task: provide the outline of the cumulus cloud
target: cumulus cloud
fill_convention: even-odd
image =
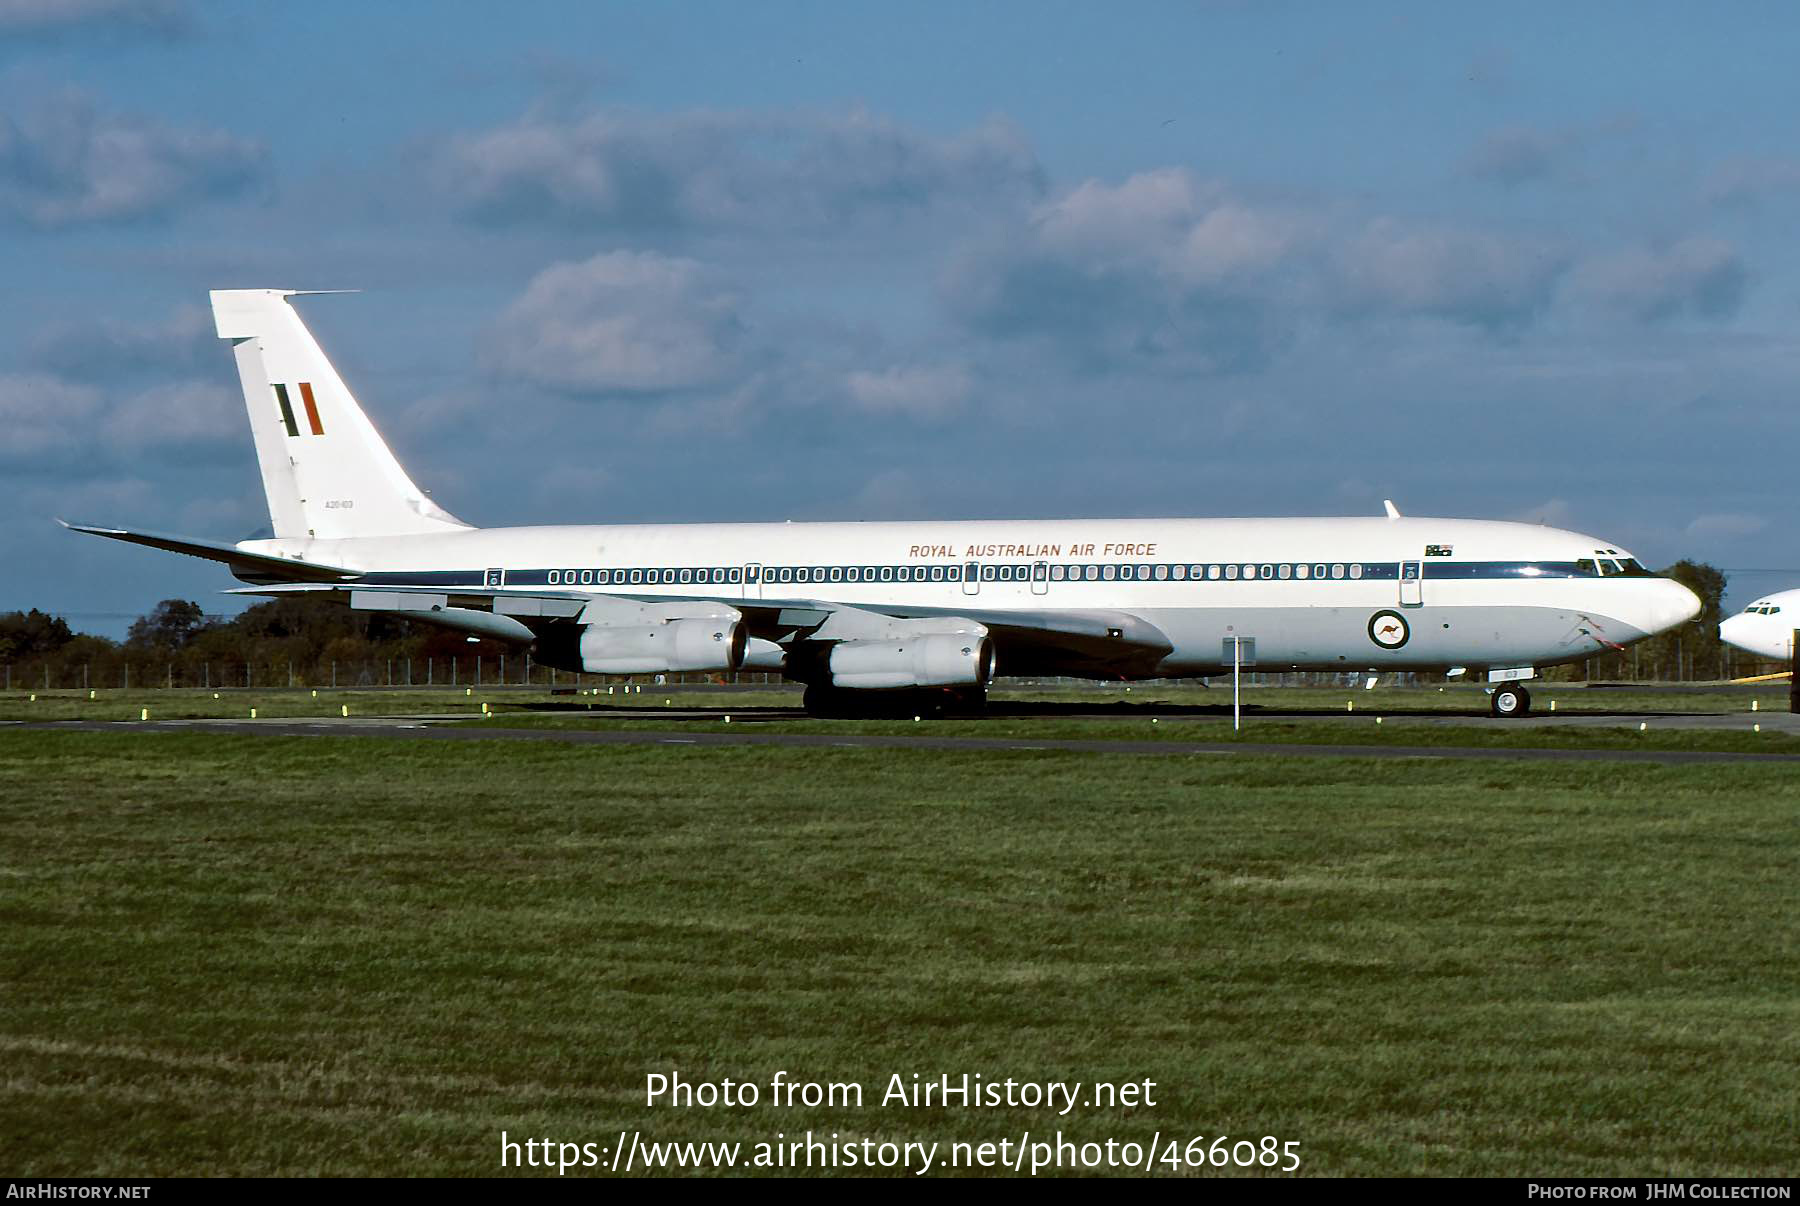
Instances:
[[[1575,523],[1575,509],[1568,501],[1558,497],[1547,499],[1514,513],[1508,517],[1519,522],[1539,524],[1567,529]]]
[[[266,178],[266,153],[261,143],[215,130],[181,130],[142,118],[101,113],[87,99],[70,94],[21,116],[0,113],[0,213],[35,227],[50,228],[123,221],[163,215],[184,204],[241,194]]]
[[[147,374],[191,373],[224,365],[210,312],[199,306],[183,306],[163,318],[144,322],[122,322],[113,318],[58,325],[39,332],[29,343],[28,356],[33,363],[60,376],[85,381],[140,380]]]
[[[111,448],[124,455],[160,449],[179,448],[192,452],[203,447],[232,448],[248,445],[249,436],[242,392],[237,388],[203,381],[178,381],[156,385],[129,397],[117,405],[102,433]]]
[[[1729,539],[1753,535],[1765,529],[1768,525],[1767,517],[1761,515],[1737,513],[1711,513],[1698,516],[1687,525],[1685,533],[1688,537],[1698,539]]]
[[[1213,284],[1270,267],[1291,251],[1305,232],[1305,222],[1295,215],[1270,209],[1258,209],[1229,197],[1220,185],[1202,181],[1185,170],[1168,168],[1137,174],[1114,186],[1091,179],[1037,212],[1037,235],[1046,249],[1095,262],[1145,269],[1189,284]]]
[[[970,395],[971,381],[968,372],[960,366],[892,366],[881,372],[858,370],[847,375],[846,385],[850,398],[859,409],[873,414],[894,414],[920,418],[941,418],[960,409]]]
[[[438,165],[444,189],[468,216],[494,224],[549,222],[576,227],[633,230],[692,228],[827,230],[846,221],[990,204],[995,197],[1032,197],[1042,190],[1042,171],[1022,134],[998,118],[955,137],[937,138],[863,112],[840,116],[793,113],[762,115],[712,112],[665,115],[605,111],[574,118],[535,115],[505,126],[459,136],[442,148]]]
[[[1424,225],[1384,217],[1356,223],[1325,209],[1255,201],[1181,169],[1159,169],[1112,183],[1090,180],[1035,208],[1021,236],[968,253],[947,277],[944,289],[952,309],[976,330],[996,336],[1046,336],[1056,352],[1104,369],[1128,362],[1185,373],[1223,373],[1258,369],[1291,340],[1301,322],[1425,318],[1496,332],[1512,331],[1532,321],[1551,304],[1572,257],[1549,241],[1492,230]]]
[[[975,329],[994,336],[1048,336],[1058,351],[1097,368],[1128,361],[1205,372],[1231,371],[1260,364],[1286,334],[1271,304],[1284,290],[1284,275],[1315,235],[1311,219],[1280,207],[1252,205],[1180,168],[1135,174],[1116,184],[1089,180],[1034,208],[1018,237],[965,255],[947,276],[942,289],[952,309]]]
[[[1714,238],[1694,236],[1662,248],[1639,248],[1597,257],[1584,264],[1578,274],[1581,291],[1605,305],[1648,323],[1685,316],[1716,319],[1729,316],[1738,309],[1748,285],[1749,273],[1744,261],[1731,244]]]
[[[1484,231],[1442,227],[1419,228],[1384,218],[1373,220],[1339,246],[1333,258],[1338,305],[1358,311],[1427,316],[1491,330],[1519,327],[1547,308],[1570,261],[1567,252],[1544,241]]]
[[[0,425],[8,434],[0,444],[0,463],[19,471],[64,469],[73,465],[91,465],[98,456],[119,463],[141,457],[189,464],[197,454],[242,446],[248,440],[241,394],[234,389],[204,381],[169,381],[131,392],[110,391],[44,374],[0,375]]]
[[[43,375],[27,374],[0,376],[0,427],[8,433],[6,439],[0,442],[0,455],[9,466],[23,468],[44,460],[56,461],[70,453],[85,434],[95,431],[95,419],[101,409],[101,395],[95,390]]]
[[[1566,156],[1576,143],[1575,137],[1567,132],[1556,132],[1521,126],[1515,126],[1489,133],[1468,157],[1464,168],[1475,178],[1510,187],[1549,178],[1563,169]]]
[[[118,37],[132,35],[176,36],[191,29],[191,13],[184,0],[0,0],[0,37],[25,35],[37,37],[87,35]]]
[[[1800,193],[1800,158],[1788,156],[1738,157],[1721,164],[1711,172],[1702,189],[1703,198],[1709,203],[1724,205],[1754,205],[1767,198]]]
[[[736,298],[693,260],[624,251],[599,254],[585,261],[559,263],[539,273],[501,316],[490,335],[486,359],[497,372],[568,393],[593,395],[662,393],[720,382],[740,366],[738,355],[744,333]]]

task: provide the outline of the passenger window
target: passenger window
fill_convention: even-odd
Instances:
[[[1209,580],[1216,580],[1220,578],[1221,574],[1221,568],[1218,564],[1208,565],[1207,572],[1207,576]]]
[[[1238,579],[1240,572],[1239,567],[1235,564],[1224,566],[1225,576],[1228,580],[1234,580]]]
[[[943,581],[943,566],[931,566],[931,581]]]
[[[962,572],[960,566],[953,565],[947,568],[947,576],[949,581],[960,581]]]
[[[1245,565],[1243,568],[1243,577],[1247,580],[1254,580],[1257,576],[1257,567],[1254,565]]]
[[[893,567],[887,566],[882,566],[880,572],[880,580],[884,582],[888,582],[892,580],[893,571]]]
[[[1187,575],[1187,566],[1183,565],[1176,565],[1173,570],[1173,576],[1177,581],[1185,580]]]
[[[1137,568],[1137,576],[1139,580],[1149,580],[1151,576],[1151,567],[1148,565],[1139,565]]]
[[[1112,564],[1108,564],[1102,567],[1102,576],[1104,580],[1111,581],[1116,577],[1117,571],[1116,567]]]
[[[1065,567],[1061,564],[1057,564],[1051,567],[1051,580],[1059,582],[1065,580]]]
[[[839,582],[843,581],[844,571],[842,567],[834,566],[830,568],[830,581],[835,582]]]
[[[1305,564],[1300,564],[1295,567],[1296,577],[1303,580],[1310,578],[1310,567]]]
[[[1352,563],[1349,568],[1349,577],[1354,580],[1359,579],[1363,576],[1363,569],[1360,563]]]
[[[1342,579],[1345,575],[1345,566],[1341,563],[1336,563],[1331,566],[1331,577],[1334,579]]]

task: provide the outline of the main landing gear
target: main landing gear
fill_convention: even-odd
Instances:
[[[1514,684],[1503,684],[1495,689],[1490,698],[1490,707],[1491,715],[1498,718],[1516,718],[1525,716],[1530,713],[1531,699],[1529,691],[1522,686]]]

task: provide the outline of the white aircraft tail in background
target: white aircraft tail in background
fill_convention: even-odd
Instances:
[[[279,539],[321,539],[411,535],[459,530],[469,527],[432,502],[407,475],[287,299],[306,291],[258,289],[212,291],[211,298],[218,335],[233,345],[275,535]]]

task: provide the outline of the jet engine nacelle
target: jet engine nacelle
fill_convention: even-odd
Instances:
[[[743,625],[736,619],[711,617],[678,619],[660,623],[612,625],[590,624],[584,627],[578,642],[580,668],[588,673],[627,674],[697,671],[735,671],[744,661],[747,638]]]
[[[896,640],[843,642],[832,647],[827,663],[832,687],[868,690],[942,686],[986,686],[994,673],[994,654],[990,639],[969,633],[925,634]]]

